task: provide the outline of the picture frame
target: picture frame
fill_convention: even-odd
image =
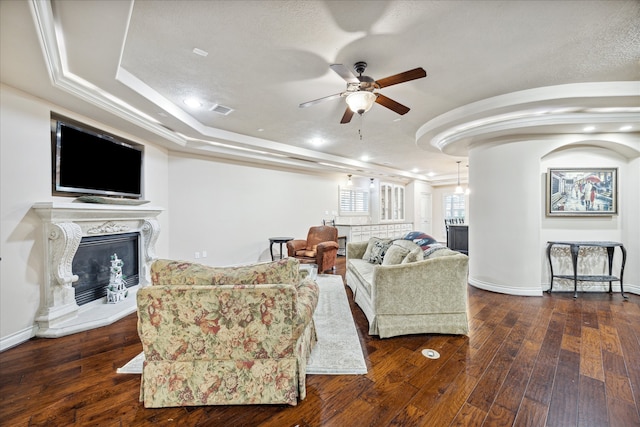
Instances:
[[[547,172],[546,187],[546,216],[612,216],[618,214],[618,202],[617,198],[618,186],[618,168],[549,168]]]

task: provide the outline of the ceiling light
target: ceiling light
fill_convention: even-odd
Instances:
[[[632,129],[634,127],[630,125],[627,125],[620,127],[619,131],[628,131]]]
[[[348,178],[347,185],[350,186],[353,184],[352,181],[352,175],[350,174],[348,174]]]
[[[591,132],[595,130],[595,126],[587,126],[583,128],[583,131],[586,132]]]
[[[367,155],[362,155],[360,159],[361,161],[366,162],[369,160],[369,156]]]
[[[208,55],[208,52],[198,48],[195,48],[191,51],[195,54],[200,56],[205,57]]]
[[[323,145],[324,141],[322,138],[312,138],[310,141],[311,145],[316,146],[314,147],[319,147]]]
[[[374,93],[366,91],[357,91],[347,96],[346,102],[351,110],[355,113],[361,115],[370,110],[374,103],[377,97]]]
[[[375,188],[374,179],[375,178],[370,178],[370,188]]]
[[[457,161],[458,174],[457,175],[457,185],[455,190],[455,194],[464,194],[464,191],[460,184],[460,165],[461,161]]]
[[[188,106],[192,108],[199,108],[203,105],[202,104],[198,99],[194,98],[185,98],[183,102]]]

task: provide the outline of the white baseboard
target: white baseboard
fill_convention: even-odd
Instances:
[[[542,296],[542,290],[541,286],[530,287],[512,286],[493,283],[479,280],[471,278],[469,278],[469,284],[477,288],[499,293],[507,294],[511,295],[528,296]]]
[[[34,325],[29,327],[5,337],[0,338],[0,353],[8,349],[16,346],[22,343],[27,341],[36,335],[38,327]]]
[[[542,296],[544,291],[545,291],[549,288],[549,284],[545,284],[532,287],[517,287],[493,283],[470,278],[468,283],[477,288],[494,292],[512,295],[527,296]],[[624,284],[624,289],[625,293],[640,295],[640,285],[630,284]],[[613,292],[620,292],[620,285],[613,283]]]

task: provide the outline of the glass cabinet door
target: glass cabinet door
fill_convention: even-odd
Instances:
[[[405,189],[403,186],[399,185],[385,183],[381,183],[380,188],[380,217],[381,221],[404,220],[405,212],[405,203],[404,199]]]

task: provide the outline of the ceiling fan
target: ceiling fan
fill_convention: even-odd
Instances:
[[[361,61],[354,63],[354,69],[358,76],[356,76],[346,67],[342,64],[333,64],[329,67],[347,82],[347,87],[345,91],[325,97],[303,103],[298,106],[304,108],[322,102],[338,98],[345,97],[348,105],[342,118],[340,123],[344,124],[350,122],[355,112],[361,115],[368,111],[372,107],[374,102],[379,104],[401,115],[405,114],[411,109],[373,90],[421,78],[426,77],[426,71],[422,68],[417,68],[384,78],[377,81],[368,76],[363,75],[368,63]]]

